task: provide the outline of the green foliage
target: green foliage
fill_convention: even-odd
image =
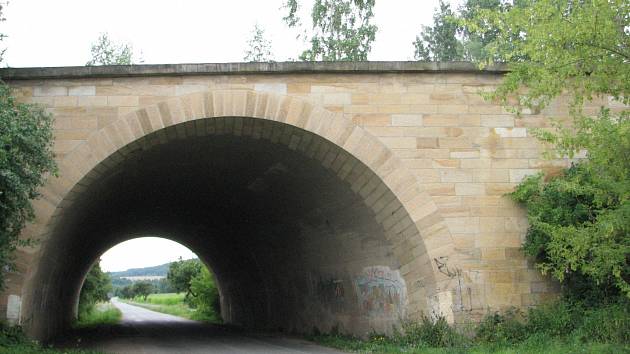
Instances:
[[[133,59],[133,47],[129,44],[117,44],[111,41],[107,33],[102,33],[97,40],[91,47],[91,59],[86,64],[87,66],[104,65],[129,65],[134,64]]]
[[[6,326],[0,321],[0,353],[7,354],[62,354],[98,354],[94,351],[90,351],[69,349],[59,350],[44,347],[35,341],[29,339],[24,333],[21,327],[17,326]]]
[[[213,276],[210,272],[207,267],[203,267],[200,273],[191,280],[191,290],[195,295],[190,301],[193,308],[197,308],[197,318],[215,322],[220,318],[220,309],[219,294]]]
[[[300,56],[300,60],[311,61],[366,61],[377,31],[377,26],[370,23],[374,15],[373,8],[376,0],[315,0],[311,13],[312,25],[312,33],[310,37],[310,48],[304,51]],[[289,0],[284,4],[289,13],[284,19],[289,27],[297,27],[301,25],[297,12],[299,8],[298,0]]]
[[[522,340],[527,337],[527,330],[522,318],[521,314],[518,310],[512,309],[503,314],[497,313],[488,314],[478,325],[475,332],[475,338],[478,342],[485,343],[512,343]]]
[[[147,299],[142,301],[149,304],[160,305],[174,305],[184,303],[185,297],[185,293],[165,293],[161,294],[153,294],[149,295]]]
[[[181,259],[177,262],[173,262],[170,267],[167,278],[176,291],[186,293],[184,302],[196,310],[196,319],[216,322],[220,320],[220,307],[218,290],[212,274],[203,264],[199,259],[183,260]]]
[[[499,313],[490,313],[478,324],[474,325],[471,336],[462,335],[462,328],[455,328],[447,324],[443,318],[431,319],[424,316],[420,322],[404,324],[403,332],[390,336],[372,334],[367,341],[332,333],[327,335],[316,334],[310,338],[320,343],[342,349],[364,353],[542,353],[614,353],[630,351],[630,302],[624,299],[609,304],[589,305],[562,300],[556,301],[530,310],[525,314],[514,309]]]
[[[185,302],[193,308],[197,309],[197,319],[205,320],[215,322],[219,320],[220,314],[219,293],[212,275],[199,259],[184,260],[180,260],[171,264],[167,278],[178,292],[186,292]]]
[[[505,344],[516,343],[539,337],[552,338],[561,338],[579,341],[584,343],[589,342],[630,344],[630,303],[626,300],[622,299],[612,303],[595,305],[569,301],[565,299],[546,304],[536,308],[530,309],[525,317],[513,309],[502,314],[496,313],[488,314],[477,327],[475,339],[479,343],[501,343]]]
[[[587,307],[581,317],[581,321],[580,326],[575,329],[575,335],[582,341],[589,341],[603,343],[630,343],[630,307],[627,301],[620,301],[605,306]]]
[[[180,258],[178,261],[170,264],[167,276],[167,280],[169,281],[176,292],[186,292],[186,298],[192,295],[194,296],[191,289],[191,280],[196,276],[201,273],[201,271],[204,266],[199,259],[194,259],[184,260]]]
[[[102,325],[112,325],[116,324],[120,321],[122,314],[120,310],[110,303],[98,303],[85,313],[83,315],[75,325],[76,328],[81,328],[92,327]]]
[[[7,19],[3,17],[3,11],[5,6],[8,5],[8,1],[7,3],[0,4],[0,22],[2,22],[6,20]],[[0,62],[2,62],[5,52],[6,52],[6,48],[0,50]],[[6,35],[2,33],[0,33],[0,41],[2,41],[5,37],[6,39]]]
[[[519,114],[526,108],[535,113],[546,107],[561,94],[567,98],[570,119],[553,119],[553,129],[539,130],[534,133],[551,148],[549,156],[570,157],[584,153],[586,157],[560,175],[545,181],[542,176],[526,179],[511,196],[527,208],[530,226],[524,247],[527,254],[534,257],[539,268],[563,283],[565,289],[575,297],[594,301],[621,293],[630,296],[630,271],[628,263],[630,251],[630,161],[626,158],[630,153],[630,116],[627,107],[630,102],[630,3],[623,0],[598,0],[579,2],[572,0],[522,0],[515,6],[496,11],[481,9],[476,12],[473,19],[464,21],[470,34],[485,35],[491,29],[492,42],[486,46],[488,57],[484,64],[496,61],[508,62],[510,70],[496,90],[485,95],[489,99],[500,102]],[[614,110],[602,108],[597,115],[584,113],[584,105],[587,101],[603,105],[609,102],[619,105]]]
[[[410,345],[429,347],[452,347],[460,345],[465,341],[464,337],[451,326],[448,323],[443,316],[438,316],[434,319],[428,316],[423,315],[419,322],[408,322],[403,325],[403,335],[397,338],[397,342],[399,342]]]
[[[150,282],[144,281],[137,281],[139,282],[135,282],[132,286],[132,292],[134,297],[140,297],[146,300],[149,295],[154,291],[154,287],[153,286]]]
[[[134,299],[138,297],[146,301],[147,297],[155,291],[155,288],[152,282],[148,281],[137,281],[123,287],[118,290],[116,295],[122,298],[127,299]]]
[[[527,322],[525,327],[528,333],[536,333],[550,337],[557,337],[570,335],[584,318],[584,306],[580,303],[576,303],[565,301],[557,301],[542,305],[529,311],[527,315]]]
[[[163,294],[151,294],[145,299],[140,297],[136,297],[131,300],[126,300],[128,303],[155,311],[195,320],[213,323],[221,323],[220,313],[214,310],[212,298],[206,302],[197,304],[197,308],[193,308],[188,304],[192,301],[186,299],[184,293],[167,293]],[[197,298],[192,298],[193,301]]]
[[[108,301],[108,293],[112,291],[111,279],[107,273],[102,272],[99,261],[92,266],[88,273],[80,291],[79,302],[79,320],[81,321],[93,311],[95,303],[102,301]]]
[[[6,270],[13,269],[12,253],[19,246],[24,246],[28,244],[28,240],[19,240],[19,235],[26,223],[34,218],[34,213],[30,201],[39,196],[37,189],[44,184],[47,174],[56,172],[56,166],[52,150],[53,142],[52,126],[53,122],[52,116],[48,114],[40,107],[33,105],[18,103],[11,94],[11,89],[5,84],[0,81],[0,261],[0,286],[4,285],[4,275]]]
[[[129,292],[134,281],[124,278],[112,277],[112,283],[114,296],[125,297],[123,294],[123,290],[125,287],[129,287],[125,294],[130,294]],[[150,283],[153,287],[155,293],[170,293],[174,291],[170,282],[165,278],[159,279],[149,279],[145,281]]]
[[[247,49],[244,56],[243,60],[249,62],[269,62],[273,61],[273,57],[271,49],[271,42],[265,38],[264,29],[257,24],[256,24],[253,30],[252,34],[252,38],[248,40],[247,45]]]
[[[424,26],[414,42],[414,58],[421,61],[458,61],[462,60],[473,61],[487,60],[490,55],[487,49],[496,39],[500,29],[493,23],[478,20],[478,12],[483,11],[491,11],[504,12],[511,8],[512,4],[504,0],[466,0],[456,13],[451,9],[450,4],[441,0],[433,16],[433,24],[429,26]]]
[[[488,97],[497,99],[507,105],[512,97],[518,100],[517,110],[523,107],[538,110],[549,104],[551,100],[564,92],[570,96],[570,105],[575,115],[579,116],[584,102],[599,96],[605,98],[609,95],[625,103],[630,103],[630,71],[627,64],[630,57],[630,3],[624,0],[598,0],[579,2],[572,0],[521,0],[518,6],[511,7],[506,11],[478,10],[474,20],[465,22],[470,33],[485,35],[492,27],[494,40],[487,48],[489,53],[488,62],[499,61],[509,63],[510,72],[505,75],[504,82]],[[579,149],[579,144],[569,144],[570,150]],[[487,26],[478,26],[482,22]]]
[[[536,260],[538,268],[563,282],[567,291],[582,297],[590,297],[595,300],[622,292],[630,296],[629,276],[630,272],[627,256],[630,252],[630,165],[626,157],[630,152],[630,121],[613,122],[602,116],[592,131],[590,148],[587,159],[575,164],[561,175],[545,181],[541,175],[530,177],[523,181],[512,195],[513,199],[526,206],[530,225],[524,245],[525,252]]]
[[[449,4],[440,0],[439,9],[434,13],[433,20],[433,26],[423,26],[421,33],[416,38],[414,45],[415,49],[414,56],[417,60],[424,61],[451,61],[463,59],[463,46],[456,37],[458,26],[454,19],[454,14],[451,9]]]
[[[127,285],[122,288],[117,295],[125,299],[131,299],[135,297],[134,289],[133,288],[133,284],[129,284],[131,285]]]
[[[463,60],[474,61],[488,60],[491,55],[488,51],[488,47],[495,42],[500,32],[499,28],[495,25],[486,21],[480,20],[478,13],[481,11],[492,11],[502,13],[509,10],[513,6],[520,6],[520,1],[490,0],[466,0],[463,5],[459,8],[459,13],[457,21],[458,27],[458,33],[461,37],[460,41],[463,48]],[[470,27],[474,27],[477,30],[471,30]]]
[[[7,326],[0,321],[0,348],[7,347],[19,344],[28,341],[28,339],[20,326]]]

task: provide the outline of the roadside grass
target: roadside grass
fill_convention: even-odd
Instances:
[[[83,313],[75,324],[75,328],[81,328],[92,327],[100,325],[112,325],[118,323],[120,320],[122,315],[119,309],[110,303],[98,303],[91,308],[85,313]]]
[[[416,354],[483,354],[487,353],[500,354],[519,354],[523,353],[534,354],[600,353],[605,354],[611,354],[630,353],[630,345],[611,343],[585,343],[578,340],[567,340],[556,338],[530,338],[520,343],[472,344],[468,346],[442,347],[434,347],[399,343],[387,340],[365,340],[337,335],[319,335],[307,338],[322,345],[351,352],[364,353],[384,353],[393,354],[397,353]]]
[[[601,304],[589,304],[577,303],[561,300],[531,309],[526,313],[515,309],[488,315],[479,323],[461,327],[457,329],[447,323],[443,316],[435,319],[425,316],[418,322],[405,323],[400,331],[390,336],[374,334],[366,340],[341,335],[338,330],[333,329],[332,334],[319,334],[315,329],[315,334],[307,338],[323,345],[354,352],[367,353],[470,353],[478,354],[487,353],[509,354],[526,353],[538,354],[591,353],[630,353],[630,302],[625,299]]]
[[[220,317],[213,313],[205,313],[192,308],[185,302],[185,293],[165,293],[163,294],[150,294],[146,300],[141,297],[137,297],[133,299],[121,299],[123,302],[145,308],[154,311],[181,317],[189,319],[211,323],[221,323]]]
[[[37,342],[31,340],[25,336],[20,327],[9,327],[1,323],[0,324],[0,353],[7,354],[63,354],[98,354],[101,352],[89,350],[67,349],[57,349],[50,347],[43,346]]]

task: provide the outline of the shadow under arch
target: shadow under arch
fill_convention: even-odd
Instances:
[[[293,186],[293,193],[304,192],[313,199],[324,198],[311,206],[315,210],[327,209],[325,202],[331,204],[336,192],[355,195],[341,206],[354,208],[359,201],[365,210],[361,216],[348,216],[348,225],[353,223],[376,224],[389,264],[383,268],[368,269],[366,279],[380,282],[378,272],[398,272],[404,287],[404,314],[411,317],[437,309],[443,311],[452,307],[451,296],[440,296],[452,292],[451,279],[443,275],[434,260],[450,257],[452,262],[457,262],[450,234],[435,205],[414,175],[407,170],[393,153],[376,138],[343,117],[295,98],[250,91],[217,91],[187,95],[146,107],[121,117],[91,136],[60,162],[60,178],[52,180],[43,193],[57,203],[47,210],[50,215],[38,215],[39,219],[48,220],[46,228],[39,235],[44,242],[39,253],[30,266],[28,280],[23,288],[24,301],[23,322],[34,336],[45,339],[67,326],[69,315],[54,314],[57,300],[71,297],[50,284],[40,284],[51,278],[50,274],[67,272],[67,257],[69,248],[78,236],[67,232],[69,225],[76,230],[87,223],[74,215],[92,201],[86,193],[96,196],[118,195],[126,191],[117,188],[96,192],[109,179],[114,179],[142,165],[151,151],[158,151],[151,160],[157,164],[169,159],[178,160],[178,152],[191,148],[190,154],[205,152],[208,159],[222,160],[226,167],[234,160],[234,151],[247,155],[255,153],[282,156],[288,161],[309,161],[311,171],[327,171],[322,180],[342,181],[344,192],[338,191],[329,185],[330,195],[328,200],[307,185]],[[147,230],[149,223],[153,228],[168,219],[153,212],[144,222],[134,214],[135,221],[120,222],[121,213],[113,224],[91,223],[100,227],[90,234],[112,239],[135,232],[162,232],[158,230]],[[268,158],[269,167],[252,170],[251,175],[260,174],[243,185],[245,191],[264,192],[266,178],[289,171],[283,182],[289,186],[291,179],[308,179],[299,165],[277,166]],[[236,301],[224,304],[225,318],[239,324],[260,316],[274,327],[284,319],[270,320],[272,305],[263,302],[250,307],[249,312],[263,308],[264,314],[241,315],[243,306]],[[357,333],[375,325],[377,316],[370,317],[369,310],[358,306],[357,316],[364,317],[364,323],[348,330]],[[209,223],[203,223],[204,234],[220,234],[230,228],[229,223],[214,222],[209,230]],[[291,330],[310,330],[314,325],[301,319],[290,326]],[[340,320],[333,309],[321,326],[330,327]],[[361,293],[358,279],[347,279],[355,290],[354,298],[371,295]],[[256,257],[251,257],[241,265],[243,269],[253,265],[260,270]],[[264,279],[266,275],[259,275],[253,282],[279,283],[279,279]],[[325,217],[316,218],[319,227],[330,228],[330,221]],[[183,232],[174,227],[177,223],[171,220],[169,225],[163,225],[175,234]],[[307,216],[290,225],[296,232]],[[313,284],[302,284],[306,291],[315,292]],[[356,276],[369,267],[365,263],[363,269],[353,270]],[[262,297],[268,300],[272,295],[266,289]],[[207,152],[215,148],[221,152],[208,156]],[[168,149],[170,154],[160,155],[160,149]],[[275,195],[266,195],[266,201],[273,200]],[[254,211],[265,214],[265,207]],[[133,182],[127,193],[133,194]],[[249,249],[245,252],[256,253],[257,249]],[[300,203],[288,197],[296,206]],[[392,320],[381,325],[391,325]],[[118,187],[125,187],[124,180]],[[181,180],[179,186],[187,186]],[[74,241],[62,241],[69,237]]]

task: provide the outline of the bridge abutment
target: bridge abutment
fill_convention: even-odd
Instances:
[[[418,319],[422,313],[445,316],[451,322],[478,318],[490,309],[533,306],[556,294],[555,286],[535,271],[519,251],[527,226],[524,212],[504,196],[526,175],[560,167],[566,162],[540,159],[541,148],[527,128],[546,126],[545,112],[519,120],[498,106],[481,100],[477,92],[492,88],[500,79],[500,72],[483,72],[467,66],[435,67],[404,63],[381,63],[373,68],[365,65],[323,64],[306,69],[297,64],[281,63],[276,66],[199,66],[196,71],[181,66],[128,68],[124,73],[102,68],[19,70],[2,72],[22,101],[46,105],[55,118],[56,150],[61,176],[50,180],[35,204],[37,219],[23,234],[41,242],[18,252],[18,271],[10,276],[2,300],[7,304],[9,294],[20,297],[19,319],[36,337],[49,339],[71,323],[78,290],[90,265],[108,248],[129,238],[152,235],[166,237],[188,245],[212,268],[220,286],[223,316],[229,323],[294,332],[337,329],[360,336],[376,329],[385,333],[405,319]]]

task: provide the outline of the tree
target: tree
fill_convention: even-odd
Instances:
[[[0,4],[0,22],[6,21],[3,15],[4,6],[9,3],[8,2],[6,3]],[[6,51],[6,48],[0,50],[0,62],[4,61],[3,60],[4,55]],[[2,41],[5,37],[6,39],[6,35],[2,33],[0,33],[0,41]]]
[[[87,66],[102,65],[129,65],[134,64],[133,59],[133,47],[129,44],[117,44],[111,41],[107,33],[103,33],[99,37],[96,42],[91,45],[91,59],[86,64]]]
[[[52,150],[53,142],[52,126],[54,118],[41,107],[34,105],[18,103],[12,95],[11,90],[6,84],[0,82],[0,217],[0,268],[0,286],[4,283],[5,272],[13,268],[13,253],[18,246],[25,246],[29,244],[29,240],[20,240],[19,235],[26,223],[34,218],[34,213],[31,201],[39,196],[37,189],[43,185],[48,174],[57,172]]]
[[[220,303],[218,290],[213,276],[210,272],[207,267],[202,267],[201,272],[191,279],[191,290],[196,296],[192,298],[190,302],[197,310],[200,319],[216,321],[220,318]]]
[[[13,255],[18,246],[28,246],[33,240],[24,239],[20,240],[19,235],[26,223],[33,220],[34,213],[31,201],[39,196],[37,189],[45,183],[47,175],[56,173],[56,165],[52,149],[54,140],[52,132],[53,118],[41,106],[19,103],[12,95],[12,91],[4,82],[0,81],[0,290],[4,287],[5,276],[6,272],[14,270]],[[4,5],[0,3],[0,22],[5,20],[2,14]],[[0,62],[5,51],[3,48],[0,52]],[[0,34],[0,41],[5,38],[5,34]]]
[[[90,311],[97,302],[102,301],[107,301],[108,299],[109,293],[112,289],[111,279],[107,273],[102,272],[99,261],[90,269],[82,286],[79,298],[79,317],[82,317]]]
[[[133,288],[133,284],[129,285],[127,285],[123,287],[120,291],[120,296],[123,298],[127,299],[131,299],[135,297],[134,289]]]
[[[312,25],[312,33],[310,37],[310,48],[304,51],[300,56],[300,60],[311,61],[321,60],[326,61],[366,61],[378,28],[370,22],[374,15],[373,8],[376,0],[315,0],[311,13]],[[289,27],[301,27],[301,22],[297,14],[299,7],[298,0],[289,0],[285,3],[285,7],[288,11],[288,15],[283,18]]]
[[[198,259],[182,260],[180,256],[179,261],[171,263],[167,276],[168,281],[171,283],[173,288],[178,292],[185,292],[187,299],[190,295],[195,296],[191,288],[191,280],[200,273],[203,266],[201,262]]]
[[[414,56],[417,60],[424,61],[451,61],[463,59],[463,46],[456,37],[459,28],[457,23],[454,18],[455,16],[448,3],[444,3],[444,1],[440,0],[439,7],[439,11],[434,12],[433,21],[433,26],[423,26],[422,31],[413,44],[415,48]]]
[[[152,293],[153,293],[154,289],[153,285],[149,282],[145,281],[138,281],[133,284],[132,289],[133,295],[134,297],[138,296],[142,297],[144,301],[146,301],[148,296]]]
[[[489,54],[487,64],[497,60],[508,63],[509,71],[497,89],[485,96],[509,106],[519,115],[525,108],[537,113],[562,94],[568,99],[569,120],[553,119],[553,129],[535,131],[536,135],[551,148],[550,156],[571,157],[583,151],[587,157],[576,162],[559,176],[545,178],[538,176],[526,179],[511,196],[526,206],[530,225],[524,247],[525,252],[536,260],[538,268],[560,280],[573,295],[591,294],[593,298],[616,293],[630,297],[630,174],[630,109],[630,3],[624,0],[527,0],[505,11],[480,10],[473,21],[466,22],[471,33],[486,33],[488,27],[498,28],[493,40],[486,48]],[[584,112],[586,102],[602,104],[598,113]],[[610,102],[616,107],[611,109],[602,106]],[[482,27],[478,23],[489,24]]]
[[[466,0],[456,13],[452,11],[449,4],[440,1],[439,6],[433,14],[433,26],[423,26],[421,32],[413,43],[414,47],[414,57],[421,61],[455,61],[459,60],[474,61],[484,60],[488,57],[486,46],[493,42],[498,32],[498,27],[483,21],[476,21],[478,12],[484,10],[503,12],[508,10],[511,5],[504,0]],[[485,31],[471,31],[467,26],[473,22],[476,28],[483,28]]]
[[[247,43],[248,48],[245,53],[243,60],[250,62],[268,62],[273,61],[273,58],[271,48],[271,42],[265,38],[264,33],[264,29],[257,24],[256,24],[252,32],[252,37]]]
[[[459,9],[458,22],[458,34],[461,35],[461,43],[463,48],[462,59],[469,61],[476,61],[487,60],[489,56],[486,47],[494,42],[499,32],[499,28],[492,24],[482,21],[477,21],[479,12],[483,10],[488,11],[504,12],[509,10],[513,6],[519,6],[519,0],[517,0],[512,3],[505,0],[467,0]],[[466,24],[468,22],[473,22],[476,28],[483,28],[483,31],[471,31]]]

